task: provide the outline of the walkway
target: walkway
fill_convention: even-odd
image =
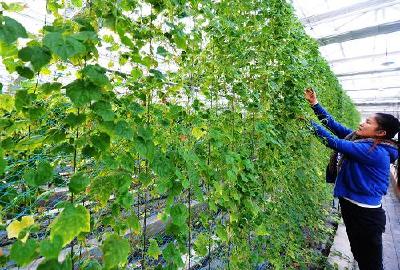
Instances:
[[[400,200],[395,194],[394,189],[392,186],[389,193],[384,197],[383,206],[386,212],[386,230],[383,236],[383,246],[384,264],[385,270],[400,270]]]
[[[400,270],[400,199],[396,194],[392,182],[387,194],[383,199],[383,206],[386,212],[386,230],[383,236],[383,250],[384,270]],[[344,269],[354,270],[358,269],[351,253],[349,243],[343,222],[342,220],[338,227],[328,260],[332,265],[336,265],[338,270]]]

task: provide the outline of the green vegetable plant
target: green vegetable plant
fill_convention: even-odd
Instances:
[[[25,226],[10,238],[6,262],[22,267],[41,257],[40,269],[119,269],[124,269],[127,265],[143,269],[182,269],[194,264],[198,257],[209,264],[217,257],[227,269],[253,269],[264,262],[276,269],[306,268],[315,266],[320,260],[311,246],[320,242],[331,194],[323,175],[327,152],[314,137],[307,124],[297,119],[301,116],[311,118],[311,112],[303,99],[303,88],[311,86],[318,91],[321,102],[341,121],[350,126],[357,124],[358,116],[352,103],[319,53],[316,41],[308,37],[287,1],[193,0],[85,0],[64,1],[47,0],[47,16],[54,18],[37,33],[31,33],[10,16],[0,15],[0,56],[8,72],[21,78],[11,85],[4,85],[0,97],[0,129],[1,223],[12,229],[21,216],[34,218],[35,226]],[[2,4],[7,12],[19,11],[24,7]],[[73,17],[64,17],[65,7],[75,12]],[[155,219],[163,229],[153,235]],[[89,255],[97,250],[100,255],[94,258]],[[104,62],[106,51],[112,58]],[[63,253],[62,261],[56,260]]]

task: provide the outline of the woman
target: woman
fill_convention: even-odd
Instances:
[[[377,113],[367,118],[354,132],[334,120],[318,102],[315,92],[309,87],[305,92],[305,97],[320,120],[335,136],[334,136],[323,127],[313,122],[312,123],[317,135],[325,140],[327,146],[335,150],[327,171],[327,177],[335,178],[334,196],[339,198],[342,216],[344,221],[352,252],[361,270],[378,270],[383,269],[382,260],[382,234],[385,230],[386,218],[381,204],[382,196],[386,194],[389,184],[390,166],[398,157],[398,147],[392,138],[399,132],[400,126],[399,120],[390,114]]]

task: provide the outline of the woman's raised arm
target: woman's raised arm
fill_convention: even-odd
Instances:
[[[349,134],[353,132],[352,130],[344,126],[338,122],[334,120],[334,119],[318,102],[315,91],[311,88],[307,88],[304,93],[306,101],[307,100],[308,101],[312,108],[314,112],[323,125],[326,127],[338,137],[342,139],[346,137]]]

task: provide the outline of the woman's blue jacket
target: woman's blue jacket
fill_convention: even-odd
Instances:
[[[390,173],[390,163],[393,163],[398,157],[398,148],[394,145],[380,143],[373,148],[374,141],[370,139],[351,141],[343,139],[353,131],[337,122],[333,118],[321,105],[317,104],[312,107],[315,113],[321,121],[330,131],[337,136],[333,136],[328,130],[312,121],[312,123],[317,135],[326,141],[327,146],[335,150],[344,155],[344,158],[337,176],[334,191],[334,197],[345,197],[360,203],[371,205],[380,205],[382,196],[386,194],[388,189]]]

